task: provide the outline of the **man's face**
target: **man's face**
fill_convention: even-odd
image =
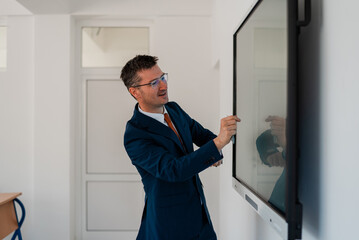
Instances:
[[[163,82],[164,81],[159,81],[158,85],[154,87],[150,85],[148,85],[137,87],[131,87],[129,90],[132,95],[136,98],[138,102],[140,107],[143,111],[155,113],[163,113],[163,105],[167,103],[168,101],[167,87],[167,83]],[[150,83],[159,78],[164,74],[161,70],[157,64],[150,69],[143,70],[137,73],[141,80],[135,85],[141,85]]]

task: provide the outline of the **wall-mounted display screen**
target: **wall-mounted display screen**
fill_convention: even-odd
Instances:
[[[262,0],[257,3],[246,19],[239,27],[234,34],[234,114],[239,116],[241,120],[233,150],[233,186],[254,208],[261,216],[271,224],[284,239],[289,239],[289,235],[298,236],[299,231],[293,230],[292,216],[301,224],[301,216],[297,217],[300,206],[296,202],[296,159],[293,147],[296,143],[296,123],[295,119],[296,105],[295,101],[296,63],[296,45],[297,37],[296,32],[292,28],[297,28],[296,23],[291,20],[293,11],[291,3],[297,1],[283,0]]]
[[[237,90],[236,111],[242,120],[240,128],[240,132],[237,136],[236,152],[238,161],[236,162],[235,177],[244,182],[263,199],[270,202],[281,211],[285,212],[285,180],[283,176],[285,172],[286,127],[287,109],[287,39],[286,0],[268,0],[263,1],[243,27],[236,35],[236,54]]]

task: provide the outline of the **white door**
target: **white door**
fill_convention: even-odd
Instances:
[[[82,114],[81,129],[81,160],[77,172],[81,176],[78,177],[77,192],[78,199],[77,204],[77,227],[77,238],[85,240],[102,240],[111,239],[131,240],[135,239],[139,228],[144,202],[144,192],[140,177],[127,155],[123,143],[123,138],[127,121],[131,118],[136,101],[130,95],[120,78],[120,70],[128,59],[139,53],[143,54],[149,51],[148,42],[149,37],[145,38],[141,37],[142,41],[148,41],[146,43],[136,41],[138,34],[146,35],[146,29],[139,27],[134,28],[113,26],[109,27],[81,27],[82,51],[81,57],[80,76],[82,80],[81,91],[82,98],[81,103]],[[131,46],[130,35],[134,38]],[[87,46],[89,50],[83,50]],[[149,31],[147,26],[147,36]]]

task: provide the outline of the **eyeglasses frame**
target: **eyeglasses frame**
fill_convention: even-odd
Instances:
[[[154,84],[154,82],[159,81],[164,81],[166,84],[168,81],[168,73],[164,73],[158,78],[157,78],[146,84],[136,85],[131,87],[137,88],[136,87],[146,86],[149,85],[153,88],[154,88],[159,84]],[[165,79],[165,81],[161,79],[165,76],[166,76]]]

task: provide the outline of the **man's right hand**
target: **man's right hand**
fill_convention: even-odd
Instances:
[[[237,130],[237,122],[238,122],[242,121],[236,116],[227,116],[229,117],[222,118],[221,121],[220,132],[217,137],[213,140],[216,146],[219,151],[223,149],[222,148],[230,142],[232,136],[236,134]]]

